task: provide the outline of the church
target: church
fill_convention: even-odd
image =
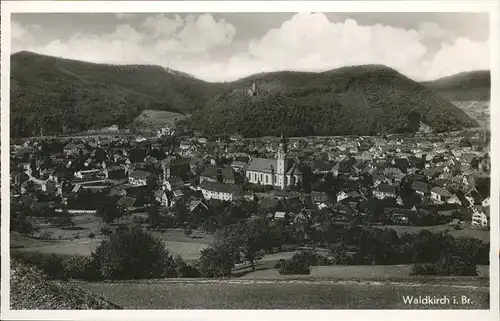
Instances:
[[[287,158],[287,141],[282,134],[281,140],[277,149],[276,155],[274,159],[260,158],[255,158],[251,160],[246,170],[246,176],[249,182],[251,183],[263,185],[271,185],[282,189],[283,190],[288,187],[293,186],[302,181],[302,174],[298,167],[297,163],[293,159]]]

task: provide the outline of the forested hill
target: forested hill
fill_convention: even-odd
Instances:
[[[437,131],[455,130],[478,125],[469,116],[435,92],[424,86],[387,67],[379,65],[366,65],[342,68],[320,73],[292,72],[278,72],[255,75],[232,83],[230,87],[210,101],[204,108],[193,113],[192,126],[207,133],[237,133],[253,137],[278,134],[284,123],[287,135],[299,136],[312,135],[346,135],[350,134],[367,135],[418,130],[420,121]]]
[[[209,83],[185,74],[157,66],[97,64],[42,55],[29,52],[19,52],[11,56],[11,133],[12,137],[75,133],[89,129],[115,125],[122,127],[129,125],[143,110],[161,110],[193,114],[192,126],[207,133],[239,133],[245,136],[260,136],[277,134],[284,124],[287,135],[337,135],[360,134],[364,135],[417,130],[420,120],[436,131],[454,130],[476,125],[475,121],[434,91],[384,66],[374,65],[347,67],[320,73],[292,72],[278,72],[258,74],[230,83]]]
[[[476,71],[464,72],[446,77],[440,78],[436,80],[422,83],[427,87],[437,92],[450,101],[490,101],[491,82],[490,79],[491,78],[489,69]]]
[[[127,125],[145,109],[154,109],[187,113],[202,106],[219,91],[222,84],[206,82],[185,74],[157,66],[133,65],[115,65],[97,64],[42,55],[26,51],[16,53],[11,56],[11,136],[29,136],[79,132],[87,129],[108,126],[115,124],[121,127]]]

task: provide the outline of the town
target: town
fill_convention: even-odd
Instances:
[[[276,137],[245,139],[237,134],[223,137],[206,137],[195,131],[188,134],[166,127],[146,139],[143,135],[121,134],[97,134],[80,139],[62,137],[45,140],[29,139],[12,144],[11,165],[12,209],[38,217],[64,216],[68,219],[50,221],[57,226],[72,225],[71,217],[82,215],[101,216],[105,222],[118,224],[139,223],[155,229],[181,228],[190,234],[194,228],[210,233],[241,220],[250,220],[259,217],[271,222],[280,221],[304,232],[300,239],[307,241],[313,236],[305,232],[318,227],[325,221],[374,225],[409,226],[430,226],[447,225],[457,229],[473,229],[486,233],[489,226],[489,155],[487,137],[482,133],[468,131],[440,134],[393,135],[377,137],[308,137],[298,138]],[[212,214],[220,209],[222,204],[239,206],[240,210],[221,218]]]

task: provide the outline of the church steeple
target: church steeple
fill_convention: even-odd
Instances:
[[[277,184],[283,191],[287,185],[286,175],[287,165],[287,142],[282,129],[281,136],[279,144],[277,148],[276,156],[277,166]]]
[[[284,159],[286,158],[287,148],[287,141],[284,135],[283,127],[281,131],[280,139],[277,150],[276,157],[278,159]]]

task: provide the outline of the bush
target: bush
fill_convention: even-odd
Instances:
[[[42,261],[40,268],[46,273],[48,277],[52,279],[67,280],[67,275],[63,265],[63,261],[60,257],[53,253],[50,257]]]
[[[96,281],[101,279],[101,275],[98,266],[96,262],[92,257],[86,256],[77,255],[63,261],[64,269],[68,278],[79,279],[89,281]]]
[[[418,263],[413,266],[410,275],[423,275],[456,276],[477,276],[477,269],[476,265],[469,260],[465,260],[462,258],[455,256],[448,255],[443,257],[439,261],[432,263]]]
[[[184,261],[180,255],[178,255],[175,259],[174,261],[175,269],[177,276],[177,277],[190,278],[196,278],[200,276],[200,273],[196,267],[189,265]]]
[[[411,270],[410,275],[438,275],[438,270],[435,264],[429,263],[418,263],[414,265],[413,266]]]
[[[99,267],[100,272],[103,278],[108,279],[131,279],[171,277],[175,275],[175,271],[174,260],[165,247],[163,241],[154,237],[150,234],[141,230],[138,226],[132,228],[121,230],[112,235],[109,240],[103,241],[92,255]]]
[[[294,255],[291,260],[285,260],[281,259],[279,262],[279,273],[283,275],[292,274],[310,274],[310,261],[311,257],[310,252],[303,251]]]
[[[466,259],[456,256],[447,255],[437,262],[437,267],[439,271],[440,275],[465,276],[478,276],[476,264],[473,264],[471,260]]]
[[[43,254],[39,252],[32,253],[32,252],[15,251],[11,251],[11,259],[16,259],[24,263],[28,264],[33,265],[39,268],[51,279],[67,280],[67,274],[64,268],[63,263],[63,259],[59,256],[53,253],[51,254]]]

